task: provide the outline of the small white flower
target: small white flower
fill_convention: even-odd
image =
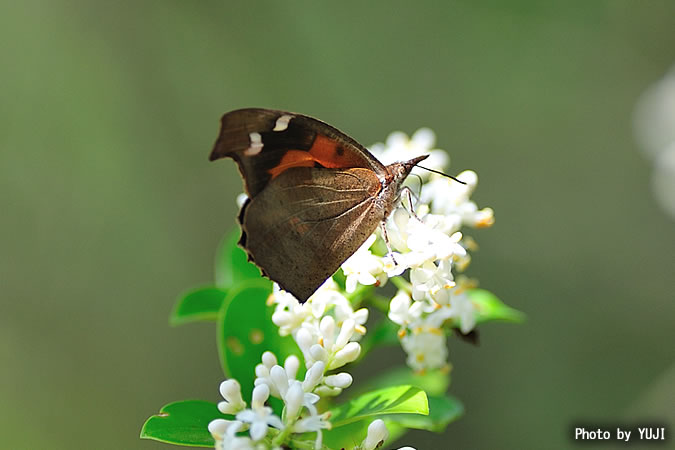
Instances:
[[[322,429],[330,429],[331,425],[328,419],[331,413],[327,412],[319,415],[314,412],[307,417],[299,420],[293,425],[293,431],[297,433],[316,432],[317,434],[315,445],[315,449],[320,449],[322,445]]]
[[[424,310],[424,306],[423,302],[412,302],[410,296],[404,290],[399,290],[398,292],[391,301],[388,316],[393,322],[401,326],[406,326],[419,320]]]
[[[367,435],[362,444],[361,447],[364,450],[373,450],[382,446],[386,440],[389,436],[389,434],[385,424],[381,419],[376,419],[368,426]]]
[[[278,429],[283,429],[283,424],[280,418],[273,413],[271,408],[264,405],[270,394],[270,390],[267,384],[260,384],[254,388],[252,396],[251,409],[247,409],[240,412],[236,415],[237,420],[250,424],[250,436],[253,441],[258,441],[267,435],[268,426],[272,426]]]
[[[411,270],[410,279],[411,277],[413,299],[418,300],[424,299],[427,295],[437,303],[443,305],[448,303],[449,299],[449,290],[455,286],[451,270],[452,266],[450,262],[446,260],[440,260],[437,266],[432,262],[427,262],[422,266]]]
[[[387,277],[384,271],[384,264],[381,257],[373,254],[369,249],[376,240],[376,235],[372,234],[358,250],[343,263],[341,267],[346,278],[346,292],[351,293],[355,291],[358,284],[365,285],[375,285],[380,286],[386,283]]]
[[[319,431],[322,429],[330,429],[331,425],[328,418],[331,414],[327,412],[320,415],[310,415],[309,417],[302,419],[297,422],[293,428],[293,431],[300,433],[309,432],[314,432]]]
[[[300,304],[293,295],[285,291],[280,290],[275,283],[273,293],[270,298],[270,303],[278,304],[272,318],[273,323],[279,327],[281,336],[285,336],[291,334],[302,326],[303,322],[312,315],[312,309],[310,304]]]
[[[453,295],[450,302],[450,308],[453,317],[457,317],[459,320],[461,333],[465,334],[471,331],[475,327],[476,321],[476,307],[465,292],[457,295]]]
[[[428,329],[416,330],[412,333],[406,334],[401,340],[401,345],[408,355],[407,364],[416,371],[422,371],[426,369],[433,369],[440,368],[446,365],[447,355],[446,339],[443,331],[437,328],[430,328]]]
[[[350,303],[346,298],[342,297],[341,299],[336,299],[334,306],[334,311],[336,323],[338,326],[342,326],[347,320],[352,320],[355,325],[355,333],[352,337],[352,340],[359,340],[366,333],[366,329],[363,325],[367,322],[369,313],[367,308],[361,308],[355,312]]]
[[[247,403],[242,399],[240,383],[234,379],[229,379],[222,382],[219,389],[222,397],[226,400],[218,403],[218,409],[224,414],[235,414],[245,408]]]
[[[469,198],[477,186],[478,178],[476,173],[472,171],[464,171],[456,177],[467,184],[462,184],[445,177],[435,176],[427,183],[423,185],[421,197],[421,201],[431,205],[431,212],[438,215],[442,216],[447,225],[455,231],[462,225],[467,225],[473,227],[486,227],[494,224],[494,211],[490,208],[478,209],[477,205]]]

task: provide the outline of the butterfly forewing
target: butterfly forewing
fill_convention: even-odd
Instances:
[[[333,127],[319,120],[299,114],[283,111],[254,108],[233,111],[224,115],[221,120],[221,131],[209,159],[213,160],[228,156],[235,159],[244,178],[247,194],[251,197],[255,197],[266,187],[270,180],[292,167],[367,168],[382,176],[386,176],[386,168],[356,141]]]

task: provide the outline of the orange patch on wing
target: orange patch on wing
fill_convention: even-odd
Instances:
[[[354,151],[348,151],[337,142],[325,136],[317,135],[313,144],[309,152],[315,159],[315,161],[328,168],[341,168],[364,167],[364,161]]]
[[[268,171],[272,176],[274,178],[284,171],[292,167],[310,167],[314,166],[315,160],[311,154],[305,151],[297,150],[289,150],[284,155],[278,165]]]
[[[317,163],[326,168],[343,168],[368,167],[368,162],[353,151],[347,150],[336,141],[323,135],[317,135],[312,146],[308,151],[296,150],[288,150],[281,159],[278,165],[268,171],[274,178],[287,169],[294,167],[311,167]]]

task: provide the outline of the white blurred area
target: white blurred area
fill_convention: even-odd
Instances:
[[[635,109],[634,125],[636,138],[647,157],[652,160],[654,167],[651,184],[657,202],[671,218],[675,220],[675,65],[664,77],[646,90],[639,99]]]

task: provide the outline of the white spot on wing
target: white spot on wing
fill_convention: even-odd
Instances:
[[[293,117],[292,115],[281,115],[277,120],[273,129],[273,131],[282,131],[286,130],[290,121]]]
[[[251,132],[253,133],[249,133],[250,143],[250,147],[244,151],[244,155],[248,156],[252,156],[256,155],[261,152],[263,147],[262,138],[260,134],[256,132]]]

